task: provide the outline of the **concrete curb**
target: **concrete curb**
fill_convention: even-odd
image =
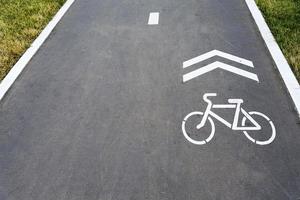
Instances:
[[[292,99],[299,118],[300,118],[300,86],[286,59],[283,54],[275,39],[270,30],[262,14],[256,4],[254,0],[245,0],[246,3],[258,28],[265,43],[274,61],[283,81]]]
[[[34,41],[18,61],[12,68],[3,80],[1,81],[0,86],[0,102],[21,73],[28,63],[48,37],[52,31],[67,11],[74,2],[76,0],[67,0],[65,3],[56,14],[53,18]]]

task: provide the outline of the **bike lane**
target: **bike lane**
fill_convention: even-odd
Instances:
[[[36,56],[1,104],[0,127],[2,135],[1,193],[8,199],[131,199],[297,199],[300,195],[300,158],[300,128],[293,107],[244,1],[240,0],[224,1],[214,0],[192,1],[187,2],[164,0],[135,2],[110,0],[98,1],[76,1],[55,32]],[[258,145],[251,142],[243,132],[226,126],[220,118],[232,123],[234,118],[234,109],[216,107],[211,110],[220,116],[219,120],[209,115],[215,129],[214,135],[202,145],[195,145],[185,138],[182,131],[182,124],[186,115],[194,111],[204,112],[208,104],[202,99],[206,93],[216,93],[216,97],[207,97],[214,105],[223,104],[228,107],[228,99],[243,99],[241,106],[251,116],[251,111],[262,113],[270,119],[276,130],[276,137],[268,145]],[[254,117],[263,129],[258,131],[248,135],[265,141],[273,131],[270,121]],[[199,130],[195,129],[201,117],[186,125],[199,141],[208,137],[211,130],[207,124]],[[148,12],[160,12],[159,24],[152,26],[147,25]],[[242,125],[245,113],[239,117],[239,126],[251,126],[249,121]]]
[[[190,34],[189,38],[199,38],[189,40],[189,49],[184,49],[182,66],[183,92],[185,106],[180,108],[187,114],[196,111],[204,112],[208,104],[201,98],[208,93],[216,93],[217,97],[208,97],[215,104],[228,104],[228,99],[243,99],[242,107],[247,111],[254,111],[262,113],[264,117],[268,117],[271,121],[267,122],[259,121],[262,125],[262,131],[249,131],[245,134],[240,130],[233,130],[219,121],[224,119],[232,123],[234,118],[234,111],[228,112],[228,108],[223,111],[211,109],[222,118],[217,121],[215,117],[211,117],[215,127],[215,133],[212,138],[210,124],[206,131],[206,136],[199,139],[207,138],[209,142],[197,147],[192,144],[193,159],[201,160],[199,173],[204,176],[209,189],[212,193],[212,199],[291,199],[299,197],[299,153],[299,126],[291,102],[288,98],[274,65],[252,19],[244,1],[211,1],[195,7],[195,18],[202,26],[195,28],[198,36]],[[270,131],[274,134],[262,137],[265,142],[256,142],[265,146],[255,145],[248,140],[253,136],[259,138]],[[184,119],[183,125],[192,127],[194,123],[198,124],[201,119],[197,118],[189,126]],[[201,133],[201,129],[190,128],[190,132]],[[247,71],[239,72],[225,64]],[[233,58],[222,53],[224,52],[240,58]],[[216,49],[220,51],[211,52]],[[242,120],[240,115],[240,125]],[[207,158],[207,154],[212,157]]]

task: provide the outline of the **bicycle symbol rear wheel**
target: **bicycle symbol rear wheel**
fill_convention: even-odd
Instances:
[[[244,135],[252,142],[259,145],[267,145],[273,142],[276,136],[276,131],[275,127],[273,123],[270,119],[270,118],[263,114],[259,112],[253,111],[249,112],[249,113],[254,119],[256,114],[256,116],[259,116],[267,120],[271,127],[272,132],[270,137],[266,140],[257,140],[250,136],[250,135],[247,131],[243,131]],[[242,120],[242,126],[245,126],[247,117],[244,117]]]
[[[205,125],[210,124],[211,128],[210,126],[211,130],[209,136],[205,139],[201,140],[197,140],[190,137],[190,135],[186,130],[186,122],[193,117],[197,115],[199,115],[202,119],[203,114],[202,112],[196,111],[194,112],[192,112],[187,115],[182,122],[182,131],[185,138],[190,142],[197,145],[203,145],[207,143],[213,138],[215,131],[215,126],[212,119],[209,117],[208,116],[208,121],[211,123],[205,123],[207,124]],[[196,127],[198,124],[193,125]]]

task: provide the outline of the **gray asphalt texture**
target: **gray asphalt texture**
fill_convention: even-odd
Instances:
[[[244,0],[193,0],[189,1],[171,0],[134,1],[104,0],[77,0],[23,72],[1,103],[0,114],[0,200],[138,200],[142,199],[157,200],[242,200],[291,200],[300,199],[300,125],[291,101],[246,5]],[[181,122],[186,115],[194,110],[204,111],[207,105],[201,97],[208,92],[214,92],[219,95],[210,99],[215,103],[226,103],[228,98],[244,98],[243,108],[248,111],[254,110],[266,114],[274,123],[277,133],[276,139],[270,145],[260,146],[249,141],[241,131],[233,131],[215,120],[216,130],[214,138],[207,144],[200,146],[192,144],[185,139],[181,130]],[[221,58],[216,57],[188,69],[182,69],[182,62],[209,51],[216,49],[253,61],[255,68],[249,70],[259,76],[259,83],[222,70],[217,70],[183,83],[182,74],[216,60],[236,65]],[[160,12],[160,23],[156,26],[147,26],[149,12]],[[226,120],[232,120],[232,113],[226,111],[223,116]],[[243,70],[250,68],[240,65]]]

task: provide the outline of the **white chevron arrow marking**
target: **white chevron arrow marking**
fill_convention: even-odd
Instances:
[[[256,74],[246,71],[218,61],[216,61],[212,63],[198,69],[183,75],[183,82],[186,82],[196,77],[204,74],[215,69],[220,68],[224,70],[229,71],[231,72],[239,75],[256,81],[259,82],[259,80]],[[253,63],[250,61],[249,61],[249,62]],[[253,64],[252,65],[253,67]]]
[[[206,53],[191,59],[184,62],[183,63],[183,68],[184,68],[188,67],[205,60],[215,56],[219,56],[238,63],[254,68],[254,66],[252,62],[243,58],[238,57],[218,50],[213,50],[211,51]]]

